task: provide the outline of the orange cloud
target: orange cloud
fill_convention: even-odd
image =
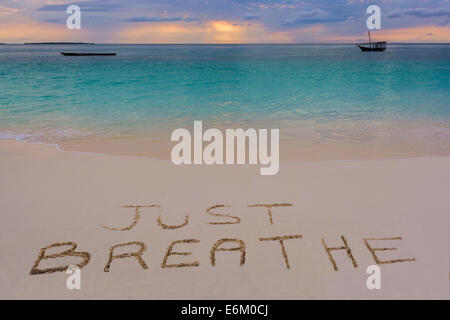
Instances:
[[[75,30],[70,30],[66,28],[65,22],[56,23],[51,23],[35,21],[24,17],[20,17],[10,22],[6,21],[2,22],[0,29],[0,42],[10,43],[33,42],[60,41],[88,41],[92,38],[93,34],[89,33],[87,29]]]
[[[328,33],[328,29],[323,25],[312,25],[308,26],[302,27],[287,31],[281,31],[276,34],[280,39],[284,39],[286,41],[281,41],[279,42],[294,43],[317,42],[318,37],[322,36]]]
[[[181,43],[202,42],[203,28],[197,25],[185,25],[185,23],[169,22],[160,23],[153,22],[155,23],[141,23],[124,29],[118,32],[116,36],[117,41],[123,43]]]
[[[226,21],[208,21],[208,27],[207,34],[208,32],[208,37],[212,38],[214,43],[243,43],[248,41],[245,28],[241,25]]]
[[[7,15],[19,12],[19,9],[7,7],[3,5],[0,5],[0,15]]]
[[[220,20],[213,20],[200,23],[174,22],[144,23],[137,25],[128,26],[118,33],[115,37],[115,41],[127,43],[213,43],[222,44],[245,43],[272,42],[276,42],[282,40],[281,42],[288,42],[289,38],[282,34],[270,33],[260,24],[250,24],[238,21],[239,22]]]
[[[58,25],[32,21],[27,22],[3,24],[0,29],[0,42],[34,42],[57,41],[77,41],[84,38],[87,33],[82,30],[68,30],[64,24]]]
[[[385,40],[391,42],[437,42],[446,43],[450,42],[450,27],[444,26],[421,26],[417,27],[379,30],[372,33],[372,40],[377,41]],[[320,39],[321,41],[340,42],[358,42],[362,39],[366,39],[368,37],[364,34],[359,36],[338,36],[324,37]]]

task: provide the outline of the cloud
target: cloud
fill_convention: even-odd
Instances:
[[[115,41],[122,43],[213,43],[217,44],[244,43],[292,42],[288,34],[272,32],[259,23],[254,23],[250,25],[243,21],[209,20],[199,24],[189,24],[184,21],[170,22],[158,22],[147,24],[137,24],[129,25],[118,33],[115,37]]]
[[[296,17],[296,19],[304,19],[319,18],[324,17],[328,15],[328,12],[325,11],[321,9],[311,9],[313,10],[309,10],[297,12]]]
[[[352,39],[365,29],[366,9],[367,5],[376,2],[382,3],[383,21],[383,28],[408,32],[403,38],[400,33],[388,34],[399,41],[424,38],[427,42],[431,37],[436,42],[441,42],[447,39],[444,33],[448,28],[420,33],[419,29],[399,29],[425,26],[450,27],[450,8],[446,5],[450,0],[302,0],[126,0],[0,0],[0,19],[3,31],[0,42],[10,41],[20,42],[27,36],[27,42],[39,42],[39,39],[59,41],[65,36],[69,42],[72,36],[84,35],[87,39],[79,39],[85,42],[94,42],[195,43],[280,42],[336,42],[324,39],[336,37],[348,37]],[[79,5],[82,11],[88,13],[82,16],[83,33],[75,31],[57,33],[49,29],[48,36],[44,32],[50,25],[54,28],[65,29],[66,9],[71,4]],[[47,24],[38,26],[42,33],[27,32],[22,26],[23,19]],[[6,24],[13,24],[17,30],[5,30]],[[54,23],[61,23],[60,28]],[[14,35],[18,37],[16,41]]]
[[[395,10],[390,12],[387,16],[387,18],[396,18],[407,15],[412,16],[419,18],[441,17],[450,17],[450,9],[436,8],[438,9],[417,8],[413,8],[415,9],[409,9]]]
[[[73,2],[75,3],[57,4],[53,4],[45,5],[37,9],[37,11],[48,11],[53,12],[66,11],[67,7],[71,5],[78,5],[82,11],[89,12],[106,12],[117,11],[121,6],[117,4],[107,3],[83,2]]]
[[[188,22],[195,21],[199,21],[199,19],[191,17],[183,17],[179,16],[169,17],[149,16],[143,16],[139,17],[132,17],[124,20],[122,21],[131,22],[172,22],[183,21]]]
[[[243,18],[246,20],[258,20],[260,19],[259,15],[255,14],[247,13],[249,14],[244,14]]]
[[[45,19],[40,21],[43,21],[41,22],[56,23],[60,23],[65,22],[61,19]]]
[[[85,41],[90,38],[86,30],[77,30],[74,32],[64,27],[62,28],[55,28],[54,24],[51,23],[34,21],[26,18],[16,22],[8,23],[3,24],[0,30],[0,38],[4,42],[18,43],[19,42],[36,42],[59,41]]]
[[[280,35],[284,35],[284,37],[291,39],[287,42],[294,43],[312,43],[317,42],[317,39],[322,36],[327,35],[329,31],[326,26],[319,24],[315,25],[312,25],[299,27],[291,30],[281,32]]]
[[[447,19],[447,20],[440,22],[436,23],[437,26],[446,26],[450,24],[450,19]]]
[[[406,28],[389,29],[379,30],[374,34],[372,34],[372,40],[375,41],[402,42],[425,42],[446,43],[450,42],[450,27],[428,25]],[[367,39],[366,35],[346,36],[339,35],[335,36],[329,36],[321,38],[320,40],[328,42],[337,42],[352,43],[359,42],[363,39]]]
[[[296,13],[296,15],[292,18],[284,19],[281,24],[285,26],[289,26],[289,27],[302,25],[307,24],[315,24],[335,22],[346,21],[348,17],[330,17],[328,12],[321,9],[313,9],[311,10],[301,11]]]
[[[0,15],[7,15],[19,12],[20,10],[15,8],[5,7],[7,6],[0,5]]]

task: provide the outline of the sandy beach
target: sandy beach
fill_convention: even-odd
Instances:
[[[272,176],[260,176],[258,166],[175,166],[169,161],[135,157],[102,155],[58,151],[54,146],[2,140],[0,144],[0,209],[2,216],[0,239],[0,299],[38,298],[79,299],[99,298],[192,299],[299,299],[307,298],[342,299],[449,299],[449,223],[450,157],[428,157],[404,159],[300,162],[281,162],[279,174]],[[81,269],[81,290],[68,290],[66,286],[67,272],[51,269],[79,263],[85,264]],[[369,290],[366,285],[368,266],[376,264],[377,259],[381,270],[381,290]],[[47,259],[38,259],[41,248],[64,243],[73,243],[50,248],[44,252]],[[72,248],[76,253],[58,257],[61,252]],[[140,252],[140,256],[118,257],[122,254]],[[115,247],[110,258],[110,247],[129,243],[133,244]],[[345,250],[329,250],[347,245]]]

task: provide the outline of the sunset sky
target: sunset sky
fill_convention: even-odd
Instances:
[[[366,8],[372,4],[380,5],[382,12],[382,30],[374,32],[374,38],[395,42],[450,42],[450,0],[314,0],[305,1],[297,0],[94,0],[77,2],[61,0],[0,0],[0,42],[9,43],[52,41],[78,41],[104,43],[268,43],[357,42],[366,40]],[[65,9],[71,4],[78,4],[82,10],[81,30],[67,30],[66,25],[67,14]]]

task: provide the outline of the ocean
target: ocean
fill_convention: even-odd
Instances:
[[[450,45],[389,45],[386,52],[362,52],[353,45],[294,45],[0,45],[0,138],[27,141],[53,143],[72,149],[167,158],[170,145],[170,132],[178,127],[192,128],[193,120],[202,120],[205,127],[226,128],[279,128],[282,160],[340,159],[426,156],[431,155],[450,155]],[[60,55],[60,51],[85,52],[117,52],[117,57],[67,57]]]

